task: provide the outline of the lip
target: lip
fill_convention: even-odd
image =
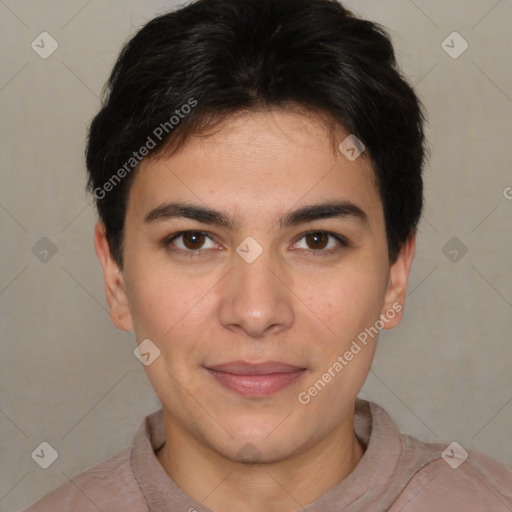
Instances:
[[[303,375],[306,369],[287,364],[281,362],[271,361],[259,363],[250,363],[243,361],[235,361],[207,367],[205,367],[209,374],[219,383],[225,387],[245,397],[264,397],[272,395],[286,388],[292,384]]]

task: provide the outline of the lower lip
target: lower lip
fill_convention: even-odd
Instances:
[[[287,373],[276,373],[264,375],[244,375],[234,374],[207,369],[210,374],[221,384],[225,387],[245,397],[266,397],[285,389],[296,381],[302,376],[305,370],[300,370]]]

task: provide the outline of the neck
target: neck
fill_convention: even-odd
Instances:
[[[176,485],[196,501],[216,512],[291,512],[296,511],[313,502],[348,476],[358,464],[364,453],[364,447],[356,438],[353,427],[354,421],[353,413],[337,428],[313,445],[285,459],[270,463],[245,464],[227,458],[182,429],[166,415],[164,410],[164,417],[167,442],[157,454],[157,458]]]

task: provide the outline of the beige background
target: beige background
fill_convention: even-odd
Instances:
[[[95,217],[91,198],[85,196],[84,141],[86,126],[98,108],[101,88],[123,41],[144,22],[175,5],[173,1],[0,0],[0,40],[3,54],[0,69],[1,176],[0,195],[0,333],[0,511],[17,511],[90,466],[119,451],[130,442],[138,420],[159,405],[134,354],[134,336],[117,331],[109,322],[99,266],[93,250],[92,233]],[[512,131],[512,2],[508,0],[352,0],[345,3],[355,11],[390,28],[401,65],[427,106],[432,154],[426,173],[426,208],[419,232],[419,244],[410,282],[405,321],[397,330],[382,334],[374,366],[361,395],[386,406],[402,430],[426,440],[457,441],[467,449],[480,450],[512,467],[512,420],[512,160],[510,135]],[[40,468],[31,457],[32,451],[45,440],[58,451],[58,459],[47,469]],[[48,59],[42,59],[30,46],[42,31],[48,31],[60,46]],[[440,45],[455,30],[470,44],[468,50],[455,60]],[[42,236],[51,240],[58,250],[45,264],[31,250]],[[453,236],[459,238],[457,254],[443,248]],[[461,256],[462,242],[469,250],[457,263],[448,259]],[[447,42],[459,50],[461,41]]]

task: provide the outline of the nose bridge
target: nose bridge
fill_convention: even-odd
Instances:
[[[233,268],[229,275],[220,309],[220,320],[224,326],[231,329],[240,328],[246,331],[250,336],[257,337],[263,336],[271,327],[273,332],[290,327],[293,320],[293,312],[291,299],[287,288],[276,275],[284,272],[269,250],[265,251],[261,246],[257,247],[251,240],[246,240],[238,246]]]

